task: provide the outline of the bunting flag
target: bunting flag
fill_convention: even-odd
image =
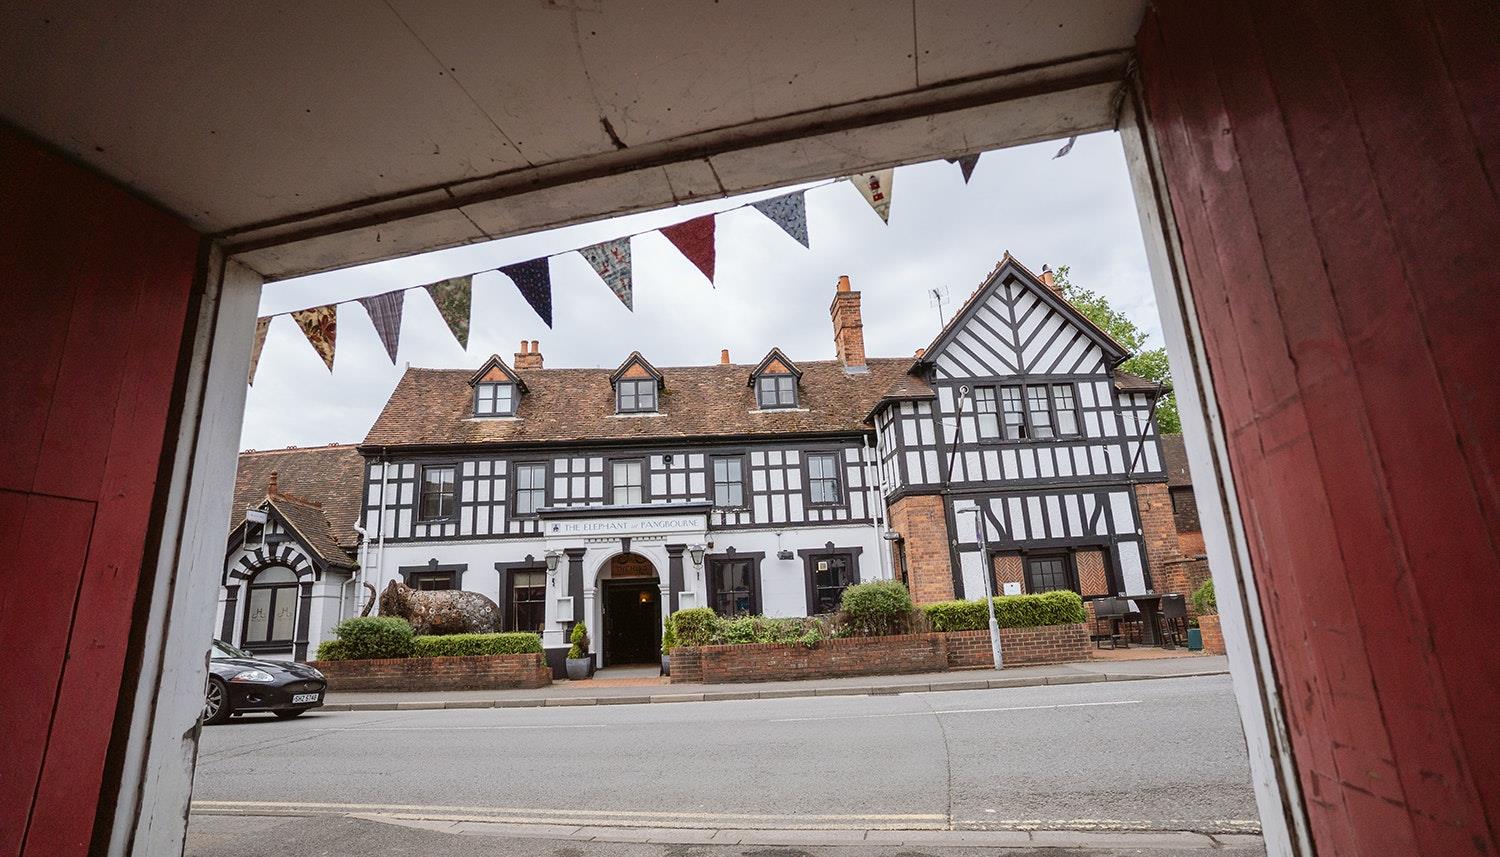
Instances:
[[[1059,149],[1057,153],[1053,157],[1053,159],[1057,159],[1066,156],[1072,149],[1077,139],[1077,135],[1070,137],[1066,144]]]
[[[472,275],[467,275],[428,284],[424,286],[431,297],[435,306],[462,348],[466,350],[470,323]]]
[[[631,261],[630,238],[626,237],[603,242],[583,248],[578,251],[589,263],[604,282],[629,310],[633,311],[633,295],[631,275]]]
[[[953,158],[948,158],[947,161],[951,163],[955,163],[959,165],[965,184],[968,183],[976,166],[979,159],[979,154],[972,154]]]
[[[248,384],[253,385],[258,363],[265,343],[271,316],[257,318],[248,375]]]
[[[779,226],[788,234],[810,249],[810,241],[807,222],[804,191],[799,190],[793,192],[752,203],[751,205]]]
[[[869,173],[856,174],[850,178],[852,182],[884,222],[888,223],[889,217],[891,189],[894,169],[885,169]]]
[[[715,214],[708,214],[666,227],[659,230],[688,260],[692,262],[702,271],[712,284],[714,280],[715,266]]]
[[[313,346],[329,370],[332,371],[335,352],[337,305],[331,304],[292,312],[289,314],[302,330],[309,343]]]
[[[367,312],[380,340],[393,364],[396,360],[404,302],[404,291],[400,290],[358,299]]]
[[[550,329],[552,325],[552,308],[549,257],[541,257],[497,269],[513,281],[523,297]]]

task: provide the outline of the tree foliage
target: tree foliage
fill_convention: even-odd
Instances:
[[[1164,347],[1144,349],[1149,336],[1124,314],[1112,307],[1104,296],[1090,289],[1072,283],[1069,278],[1069,266],[1060,264],[1053,275],[1065,298],[1085,316],[1133,354],[1118,368],[1149,380],[1166,384],[1171,384],[1171,373]],[[1159,430],[1164,433],[1181,433],[1181,425],[1175,393],[1168,393],[1158,401],[1155,416]]]

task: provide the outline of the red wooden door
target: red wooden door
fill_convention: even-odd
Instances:
[[[132,626],[145,610],[137,604],[159,515],[161,478],[172,453],[173,407],[182,383],[180,357],[193,306],[199,237],[179,220],[0,126],[0,317],[6,328],[0,340],[0,551],[0,649],[7,662],[0,688],[0,855],[82,855],[89,847],[101,799],[124,687],[128,686]]]
[[[1225,4],[1158,0],[1148,12],[1137,40],[1149,122],[1159,150],[1211,372],[1306,807],[1319,854],[1495,854],[1500,847],[1500,663],[1491,653],[1500,589],[1500,385],[1497,381],[1500,310],[1500,16],[1493,2],[1258,2]]]

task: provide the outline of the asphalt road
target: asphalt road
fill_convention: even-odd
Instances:
[[[309,714],[293,722],[255,716],[203,730],[194,795],[195,810],[212,812],[411,813],[529,823],[715,828],[870,828],[1244,831],[1257,824],[1245,751],[1227,676],[888,696],[811,698],[647,705]]]

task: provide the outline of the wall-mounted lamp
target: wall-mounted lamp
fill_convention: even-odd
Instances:
[[[882,533],[882,538],[888,541],[898,541],[902,539],[902,535],[900,532],[892,530],[888,530]]]
[[[695,568],[696,579],[701,580],[702,572],[702,567],[705,555],[705,546],[702,544],[696,544],[689,547],[688,551],[691,560]]]
[[[560,565],[561,553],[555,550],[550,550],[545,553],[544,559],[547,572],[553,586],[556,587],[556,574]]]

